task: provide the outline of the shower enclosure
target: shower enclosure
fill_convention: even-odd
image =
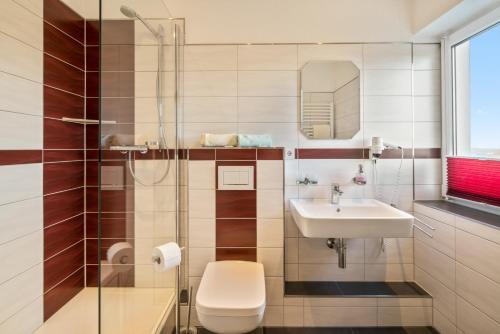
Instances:
[[[175,324],[179,328],[179,300],[184,275],[181,266],[158,271],[152,253],[154,248],[173,241],[183,247],[180,237],[182,210],[183,151],[181,141],[179,114],[182,106],[182,74],[184,21],[172,17],[163,0],[129,1],[102,0],[85,2],[82,28],[85,63],[84,80],[85,90],[83,119],[69,119],[83,132],[84,141],[83,173],[84,177],[83,212],[84,221],[81,244],[81,265],[76,289],[59,292],[63,301],[47,316],[37,333],[112,333],[121,334],[172,333]]]

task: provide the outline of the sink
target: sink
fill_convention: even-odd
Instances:
[[[305,237],[314,238],[377,238],[412,237],[412,232],[413,216],[389,205],[374,199],[346,199],[342,198],[339,204],[331,204],[329,200],[307,199],[290,199],[290,206],[292,215],[300,231]]]

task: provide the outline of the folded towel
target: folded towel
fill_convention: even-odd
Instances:
[[[313,138],[316,139],[328,139],[332,138],[330,125],[324,124],[316,124],[318,125],[313,125]]]
[[[259,135],[245,134],[242,134],[238,135],[238,145],[241,147],[271,147],[272,145],[272,139],[270,135]]]
[[[216,134],[202,133],[201,135],[200,142],[202,146],[209,147],[218,147],[237,146],[237,142],[238,138],[236,134]]]

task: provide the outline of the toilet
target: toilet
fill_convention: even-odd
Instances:
[[[219,261],[208,263],[203,274],[196,296],[196,308],[198,319],[205,328],[216,333],[239,334],[251,331],[258,327],[263,318],[266,300],[264,270],[263,265],[255,262],[239,261]]]

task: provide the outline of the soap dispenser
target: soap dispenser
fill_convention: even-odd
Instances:
[[[358,185],[365,185],[367,182],[366,175],[365,177],[363,166],[362,164],[359,164],[359,168],[358,172],[353,179],[354,183]]]

